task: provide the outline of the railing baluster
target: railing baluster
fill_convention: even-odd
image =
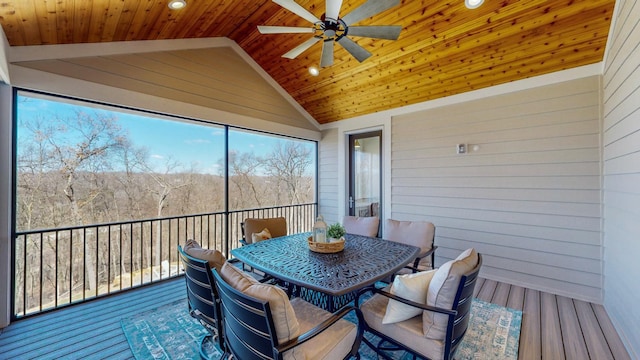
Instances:
[[[123,262],[124,262],[123,253],[124,253],[123,249],[123,245],[122,236],[123,238],[122,224],[120,224],[119,227],[119,255],[120,259],[119,264],[119,291],[122,291],[122,286],[123,286],[122,282],[124,265]]]
[[[23,270],[23,314],[26,315],[27,313],[27,305],[28,307],[27,300],[27,266],[27,246],[28,242],[27,240],[27,236],[24,237],[23,254],[23,260],[24,258],[23,265],[24,269]]]
[[[43,265],[43,250],[44,252],[43,245],[43,233],[40,233],[40,255],[39,264],[40,272],[39,297],[39,308],[41,312],[42,310],[43,296],[43,276],[44,272]]]
[[[153,219],[150,223],[150,259],[151,277],[150,275],[151,282],[153,282],[153,278],[154,272],[153,273],[154,259],[155,255],[153,251],[153,241],[154,237],[153,236],[154,222]]]
[[[69,233],[70,254],[69,261],[70,266],[69,267],[69,304],[73,303],[72,302],[72,292],[73,286],[72,288],[73,276],[73,230],[70,230]]]
[[[59,291],[58,284],[58,264],[59,260],[58,256],[59,242],[59,234],[57,230],[55,233],[55,267],[54,265],[55,272],[54,279],[55,277],[55,281],[54,292],[55,290],[54,299],[54,305],[57,309],[58,305],[58,295]]]
[[[171,234],[171,224],[172,224],[171,220],[168,220],[169,224],[169,241],[168,239],[169,247],[168,253],[169,257],[169,261],[171,264],[172,260],[172,255],[173,251],[170,249],[172,249],[171,242],[172,237]]]
[[[130,253],[129,264],[130,264],[129,269],[130,277],[129,275],[130,280],[130,284],[129,287],[132,288],[133,286],[133,272],[134,274],[133,267],[133,223],[130,224],[130,230],[129,239],[130,247],[129,245]]]
[[[111,240],[112,242],[111,235],[111,226],[110,224],[107,228],[108,235],[107,236],[108,245],[107,270],[107,293],[111,293]]]
[[[100,254],[99,247],[99,228],[100,227],[96,226],[95,231],[96,250],[95,265],[95,297],[98,297],[99,293],[99,269],[100,271],[99,264],[99,252]]]
[[[162,261],[164,257],[162,253],[162,220],[158,220],[158,229],[159,235],[158,233],[158,238],[160,242],[160,279],[162,279]],[[171,277],[171,261],[169,261],[169,272],[166,276]]]

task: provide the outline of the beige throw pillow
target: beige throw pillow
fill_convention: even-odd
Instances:
[[[271,234],[268,228],[264,228],[261,232],[257,233],[252,233],[252,242],[255,243],[259,242],[260,241],[267,240],[272,238]]]
[[[184,252],[190,256],[195,257],[195,258],[208,261],[209,265],[213,270],[215,268],[219,273],[223,265],[226,261],[225,257],[220,251],[216,250],[206,249],[202,248],[198,242],[192,239],[188,239],[186,243],[183,248]]]
[[[300,334],[300,329],[298,321],[293,308],[286,293],[280,288],[274,285],[258,283],[251,286],[244,290],[245,294],[261,300],[268,301],[272,314],[276,333],[278,338],[278,342],[282,343],[296,337]]]
[[[427,293],[430,282],[436,270],[432,270],[410,274],[396,276],[390,289],[390,293],[409,300],[422,304],[426,304]],[[410,306],[395,300],[390,299],[388,303],[385,315],[382,321],[383,324],[389,324],[402,321],[407,320],[423,313],[422,309]]]
[[[460,280],[461,276],[475,268],[478,262],[478,255],[475,249],[471,248],[461,253],[457,258],[446,263],[437,269],[429,285],[427,295],[427,305],[448,309],[452,309],[454,300]],[[423,311],[423,328],[424,334],[428,339],[442,340],[445,338],[448,318],[446,314],[439,314],[429,311]]]
[[[259,283],[256,279],[251,276],[240,269],[231,264],[227,262],[222,267],[220,272],[220,276],[231,286],[237,290],[243,291],[250,286]]]

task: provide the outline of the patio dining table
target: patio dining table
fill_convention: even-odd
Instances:
[[[240,261],[273,277],[292,285],[291,295],[299,296],[330,311],[333,311],[351,301],[358,290],[374,284],[378,281],[387,278],[414,260],[421,250],[417,247],[383,239],[350,234],[345,234],[345,250],[335,253],[316,253],[309,249],[307,240],[311,233],[300,233],[263,241],[231,250],[231,254]]]

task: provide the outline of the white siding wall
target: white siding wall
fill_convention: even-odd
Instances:
[[[338,174],[338,129],[331,129],[322,132],[322,138],[319,144],[319,172],[318,176],[319,186],[318,190],[319,194],[319,214],[323,215],[326,223],[329,224],[340,222],[338,204],[338,189],[339,185]]]
[[[602,302],[600,108],[599,75],[486,98],[394,117],[392,121],[391,218],[406,220],[430,220],[436,225],[437,265],[456,256],[467,247],[474,247],[484,255],[483,276],[571,297],[598,302]],[[468,143],[470,151],[467,155],[456,155],[454,146],[459,143]]]
[[[617,5],[618,14],[612,39],[608,45],[605,70],[603,79],[604,97],[603,155],[604,161],[604,276],[605,292],[604,305],[633,358],[640,358],[640,311],[637,303],[640,298],[640,289],[638,277],[640,273],[640,263],[638,259],[640,250],[640,1],[619,1]]]

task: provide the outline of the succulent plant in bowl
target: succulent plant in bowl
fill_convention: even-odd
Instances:
[[[344,228],[341,224],[337,223],[330,225],[327,229],[327,237],[339,240],[340,239],[346,234],[346,232]]]

